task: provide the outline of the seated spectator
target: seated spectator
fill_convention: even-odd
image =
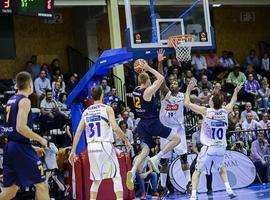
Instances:
[[[248,75],[248,81],[247,79],[244,83],[245,99],[250,102],[251,102],[254,107],[256,100],[258,96],[258,92],[261,87],[260,86],[259,82],[256,80],[254,80],[254,77],[252,73]]]
[[[202,75],[201,78],[200,82],[198,83],[198,87],[199,87],[201,91],[203,89],[201,88],[207,87],[209,90],[210,92],[212,90],[213,86],[211,82],[209,80],[208,82],[208,77],[206,75]]]
[[[40,126],[43,132],[43,133],[51,129],[58,129],[63,127],[66,123],[66,116],[62,113],[60,111],[57,102],[53,99],[52,92],[51,90],[46,90],[45,97],[41,102],[40,107],[41,114],[40,119],[41,123]]]
[[[247,113],[251,113],[253,117],[254,120],[259,121],[259,117],[257,113],[256,112],[252,110],[252,104],[249,102],[247,102],[245,106],[245,110],[243,112],[242,110],[241,117],[241,121],[245,120],[246,118]]]
[[[53,76],[53,81],[58,81],[59,76],[62,76],[63,78],[63,75],[60,68],[58,67],[56,67],[53,71],[52,78]]]
[[[54,82],[55,84],[55,86],[53,90],[52,91],[53,99],[56,100],[57,103],[60,99],[61,90],[60,86],[60,82]]]
[[[48,64],[45,63],[41,65],[40,72],[42,70],[46,71],[46,78],[48,78],[51,82],[52,78],[52,75],[50,73],[48,68],[49,68]]]
[[[205,85],[202,89],[202,91],[199,95],[199,98],[204,99],[208,99],[200,104],[204,106],[207,107],[209,106],[209,101],[210,97],[212,94],[210,92],[208,87],[206,86]]]
[[[229,127],[228,129],[231,130],[235,130],[236,126],[240,121],[240,115],[239,106],[236,104],[235,106],[234,104],[233,111],[229,113],[228,117]]]
[[[101,85],[103,90],[104,96],[105,97],[111,93],[111,88],[112,87],[108,86],[108,82],[106,78],[102,79]]]
[[[70,94],[71,92],[76,86],[78,82],[78,75],[75,73],[73,73],[70,77],[70,78],[66,85],[66,90],[67,94]]]
[[[268,147],[269,143],[265,140],[264,135],[264,134],[260,132],[260,133],[257,134],[257,139],[251,143],[251,153],[250,157],[254,164],[256,168],[257,174],[258,172],[260,179],[263,181],[261,182],[267,183],[268,179],[267,172],[267,163],[265,159],[266,154],[267,156],[268,151]]]
[[[70,115],[70,109],[67,108],[66,102],[67,98],[67,94],[65,93],[61,93],[59,99],[59,101],[57,103],[58,106],[60,111],[65,114],[65,115],[69,117]]]
[[[261,129],[261,127],[259,123],[258,121],[257,123],[257,121],[253,119],[252,113],[247,113],[246,118],[247,119],[242,122],[242,129],[245,131],[251,131],[253,132],[249,132],[249,136],[250,135],[253,140],[255,136],[253,130],[260,129]]]
[[[232,60],[234,64],[235,65],[239,65],[239,64],[236,60],[234,56],[234,53],[230,51],[228,51],[228,58]]]
[[[270,69],[270,61],[269,57],[267,53],[264,53],[264,55],[262,59],[262,70],[265,72],[269,73]]]
[[[262,81],[263,83],[262,82],[262,86],[259,90],[258,92],[260,99],[261,97],[261,102],[259,106],[259,107],[265,109],[263,110],[268,111],[268,108],[270,104],[269,103],[270,95],[269,84]]]
[[[247,66],[254,66],[252,67],[256,68],[260,66],[260,62],[258,56],[257,57],[256,52],[253,48],[252,51],[251,49],[249,55],[245,57],[244,62],[244,67],[246,70]]]
[[[269,144],[270,142],[270,123],[267,124],[267,129],[265,131],[265,138]]]
[[[214,91],[213,89],[212,93],[217,93],[223,96],[223,102],[224,100],[223,104],[226,105],[228,101],[227,100],[227,94],[222,91],[222,88],[220,83],[219,82],[215,82],[217,83],[214,83]]]
[[[33,80],[35,80],[39,75],[41,68],[40,70],[41,66],[37,63],[37,57],[38,56],[34,55],[30,57],[32,58],[30,59],[32,63],[31,72],[30,71]]]
[[[239,84],[241,84],[245,82],[246,81],[246,77],[244,73],[240,72],[240,67],[239,65],[235,65],[232,72],[230,72],[226,80],[226,89],[227,87],[226,91],[230,93],[233,93],[235,87]]]
[[[224,70],[232,69],[235,65],[232,59],[229,58],[228,53],[227,51],[223,51],[222,54],[222,55],[219,60],[219,63],[220,65],[223,69]]]
[[[209,69],[211,70],[217,67],[218,65],[219,67],[219,59],[217,55],[211,50],[209,54],[207,56],[206,54],[206,59],[208,71]]]
[[[244,142],[240,140],[238,141],[232,146],[231,150],[237,151],[242,153],[246,155],[247,155],[247,151],[244,147]]]
[[[55,81],[53,82],[52,83],[52,90],[54,90],[54,86],[56,82],[59,82],[60,84],[60,89],[61,93],[65,93],[66,91],[65,90],[66,86],[64,80],[63,81],[63,76],[61,75],[57,77],[59,78]]]
[[[264,112],[262,115],[262,120],[259,121],[260,127],[263,129],[267,129],[268,124],[270,123],[269,116],[267,112]]]
[[[41,70],[38,78],[35,79],[34,83],[35,91],[37,94],[39,98],[43,98],[45,94],[46,90],[51,90],[51,84],[49,79],[45,77],[47,76],[47,75],[45,70]]]
[[[123,121],[127,123],[128,127],[130,130],[134,130],[134,125],[133,121],[129,116],[129,112],[128,111],[124,111],[122,114],[122,117]]]
[[[104,98],[104,103],[108,105],[109,105],[114,101],[115,102],[119,102],[120,101],[120,97],[116,95],[118,94],[117,93],[116,88],[112,88],[111,93],[112,94],[108,95]]]
[[[141,200],[146,200],[146,194],[145,183],[146,181],[150,181],[151,182],[152,190],[154,194],[154,196],[159,196],[159,194],[157,192],[158,181],[157,180],[157,173],[153,171],[152,165],[150,164],[149,159],[150,158],[149,156],[138,166],[136,174],[136,182],[139,186],[139,188],[138,188],[141,194],[140,197]],[[134,164],[136,162],[137,156],[136,156],[133,161]]]
[[[202,74],[207,72],[207,65],[205,57],[201,55],[199,51],[198,50],[192,58],[191,64],[193,69],[198,77],[202,75]]]
[[[135,144],[134,143],[134,140],[132,131],[129,129],[128,124],[124,121],[123,120],[119,122],[119,126],[121,129],[126,135],[131,145]],[[115,146],[119,149],[120,149],[125,152],[128,153],[128,152],[125,145],[123,140],[116,134],[114,134],[114,136]],[[131,149],[132,153],[131,151],[131,157],[135,156],[134,155],[134,151],[135,150]]]
[[[121,118],[121,114],[120,110],[118,106],[118,102],[113,101],[111,104],[112,109],[113,108],[116,120],[119,120]]]
[[[50,65],[48,69],[51,75],[52,74],[54,74],[52,73],[56,70],[55,69],[59,68],[60,70],[60,60],[56,58],[54,59],[53,59],[51,64]]]

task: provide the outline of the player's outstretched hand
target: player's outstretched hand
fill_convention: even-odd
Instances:
[[[191,79],[191,80],[187,88],[189,91],[192,91],[195,87],[197,83],[195,80],[196,79]]]
[[[165,50],[161,49],[160,48],[157,52],[158,56],[157,55],[158,61],[159,62],[161,62],[167,57],[163,54],[165,54]]]
[[[39,142],[42,146],[42,147],[47,148],[48,148],[48,140],[47,140],[43,138],[41,138]]]
[[[69,157],[69,159],[68,159],[71,165],[73,165],[75,161],[76,157],[76,156],[75,152],[71,151]]]
[[[235,88],[235,92],[239,93],[238,92],[242,89],[243,84],[241,83],[242,84],[238,84]]]
[[[145,70],[143,71],[148,71],[152,68],[148,65],[147,61],[146,61],[142,59],[139,60],[139,65]]]

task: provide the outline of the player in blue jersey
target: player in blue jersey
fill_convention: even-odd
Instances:
[[[142,151],[138,156],[133,166],[131,171],[128,172],[127,177],[127,186],[131,191],[134,187],[134,180],[138,166],[145,160],[153,146],[153,141],[152,136],[159,136],[165,138],[169,141],[161,150],[156,156],[150,158],[150,162],[156,172],[159,173],[159,169],[158,168],[161,157],[165,154],[170,151],[176,146],[180,143],[180,137],[175,133],[173,133],[171,128],[166,127],[160,122],[159,118],[159,114],[155,100],[154,96],[164,81],[164,77],[158,72],[152,68],[145,62],[141,60],[140,64],[144,69],[155,76],[156,80],[155,80],[152,85],[149,76],[147,73],[141,73],[138,78],[140,86],[136,87],[133,93],[134,103],[137,115],[140,119],[137,129],[141,143]]]
[[[48,189],[48,185],[45,181],[45,176],[41,162],[36,152],[34,147],[32,147],[30,139],[39,142],[43,147],[47,147],[47,140],[46,140],[32,131],[30,127],[32,123],[31,120],[31,104],[28,97],[33,91],[33,85],[31,75],[27,72],[19,72],[16,77],[16,85],[18,89],[18,92],[8,100],[6,107],[6,122],[3,129],[8,141],[4,148],[3,169],[4,187],[3,192],[0,193],[0,200],[9,200],[15,197],[20,185],[21,186],[28,187],[34,185],[36,189],[36,200],[50,200]]]

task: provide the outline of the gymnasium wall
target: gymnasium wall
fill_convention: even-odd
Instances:
[[[212,14],[213,20],[213,24],[215,27],[216,32],[216,36],[217,54],[220,56],[223,50],[228,50],[233,51],[238,62],[242,63],[244,58],[252,47],[258,51],[258,41],[268,41],[270,44],[270,21],[269,23],[270,15],[270,6],[260,7],[242,7],[222,6],[219,8],[214,8]],[[109,31],[109,27],[107,15],[105,15],[98,19],[97,28],[98,46],[103,49],[110,49],[110,40],[108,32]],[[255,21],[247,22],[240,22],[240,12],[251,12],[255,14]],[[120,17],[122,37],[122,43],[124,47],[124,41],[125,17],[124,8],[121,8],[119,13]]]
[[[229,50],[233,51],[238,62],[242,63],[245,56],[246,56],[250,49],[255,49],[259,52],[258,45],[258,41],[266,41],[270,43],[270,21],[269,23],[270,15],[270,6],[258,7],[239,7],[226,6],[222,7],[213,9],[214,26],[216,30],[216,35],[217,53],[221,56],[222,50]],[[240,22],[240,16],[241,12],[251,13],[255,18],[255,22],[253,19],[249,22]]]
[[[0,79],[13,78],[16,73],[24,69],[25,62],[34,54],[38,56],[39,63],[50,63],[53,58],[59,58],[61,62],[61,66],[63,71],[67,71],[68,67],[66,48],[69,45],[73,46],[74,42],[73,30],[72,23],[72,10],[68,8],[63,9],[59,9],[55,10],[55,13],[61,13],[63,17],[63,23],[59,24],[46,24],[42,18],[33,17],[25,16],[14,16],[14,29],[15,33],[16,53],[16,60],[0,60]]]

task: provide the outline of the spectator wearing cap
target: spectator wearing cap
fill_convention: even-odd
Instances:
[[[112,88],[111,90],[111,94],[105,97],[104,102],[105,104],[109,105],[113,102],[119,102],[120,101],[120,97],[118,95],[117,97],[117,92],[116,88]]]
[[[251,143],[251,153],[250,157],[254,164],[261,180],[262,182],[267,183],[268,179],[267,172],[267,163],[265,158],[268,152],[268,147],[269,143],[265,140],[263,132],[259,132],[257,135],[257,139]]]

